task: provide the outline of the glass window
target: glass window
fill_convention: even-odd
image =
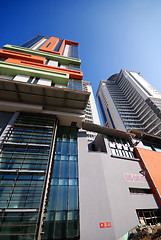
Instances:
[[[69,162],[67,161],[61,161],[60,169],[60,173],[59,178],[68,178],[68,168]]]
[[[26,42],[19,46],[23,47],[28,48],[29,48],[33,45],[39,41],[44,37],[41,36],[37,36],[35,37],[30,40]]]
[[[148,150],[153,150],[152,147],[149,143],[144,143],[144,148]]]
[[[67,219],[68,211],[73,209],[73,213],[70,214],[70,217],[77,218],[74,214],[74,210],[76,213],[78,209],[78,187],[77,164],[77,131],[76,127],[65,127],[59,126],[58,131],[56,143],[56,153],[54,159],[54,163],[53,170],[51,174],[51,179],[52,179],[50,184],[49,193],[46,206],[46,216],[51,211],[55,211],[55,218],[48,222],[48,227],[45,221],[43,227],[44,234],[42,237],[44,240],[50,238],[50,234],[47,229],[50,224],[52,228],[52,234],[53,238],[66,239],[69,235],[73,238],[77,237],[79,232],[79,219],[73,220],[78,222],[74,224],[71,224],[71,219]],[[67,230],[70,223],[70,231]]]
[[[61,45],[63,41],[61,40],[60,39],[54,50],[55,51],[59,52]]]
[[[114,155],[122,157],[133,158],[135,157],[133,152],[133,148],[130,142],[125,139],[116,138],[114,137],[108,136],[109,144],[109,145],[111,149],[111,154]]]
[[[80,59],[79,58],[78,45],[71,45],[71,57],[76,58]]]
[[[68,187],[66,186],[60,186],[59,184],[58,191],[58,195],[57,204],[57,208],[55,209],[60,210],[67,210],[67,199]]]
[[[160,152],[161,152],[161,147],[156,145],[153,145],[153,146],[155,150],[155,151]]]

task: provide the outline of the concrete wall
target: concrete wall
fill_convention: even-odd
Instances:
[[[78,135],[78,154],[79,152],[78,161],[79,183],[79,197],[80,219],[80,240],[86,240],[90,239],[95,240],[107,240],[107,235],[109,240],[116,239],[114,233],[114,227],[108,228],[100,228],[99,223],[102,222],[111,222],[113,227],[113,222],[110,209],[109,201],[108,190],[106,186],[106,180],[104,174],[103,165],[102,161],[101,156],[102,155],[106,156],[106,154],[102,154],[95,152],[88,152],[88,143],[86,139],[86,135],[85,132],[80,132]]]
[[[128,159],[111,157],[111,152],[106,138],[105,143],[107,149],[107,153],[93,152],[88,152],[86,137],[84,132],[79,132],[78,137],[78,149],[79,157],[78,155],[79,171],[79,190],[80,212],[80,239],[85,240],[89,239],[96,240],[102,240],[106,239],[113,240],[117,240],[127,232],[137,225],[139,223],[136,212],[136,209],[147,209],[158,208],[155,198],[152,194],[130,194],[129,187],[140,188],[149,188],[149,185],[147,181],[127,181],[124,174],[126,173],[133,174],[139,174],[139,171],[142,169],[139,161],[135,161]],[[111,228],[99,228],[99,222],[111,222]]]

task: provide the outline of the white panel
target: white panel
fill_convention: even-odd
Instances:
[[[27,82],[28,81],[30,77],[28,76],[21,75],[17,75],[12,79],[16,81]]]
[[[65,47],[64,51],[63,56],[67,56],[68,58],[69,54],[70,45],[66,44]]]
[[[51,86],[52,81],[47,79],[41,79],[41,77],[38,81],[38,84],[47,86]]]
[[[55,87],[62,88],[67,88],[67,86],[65,85],[55,84]]]
[[[143,90],[146,94],[147,95],[147,93],[145,91],[145,90],[149,92],[153,97],[161,98],[161,94],[151,85],[141,76],[137,73],[135,72],[130,72],[133,77],[138,81],[141,86],[138,86],[142,88],[142,92]]]
[[[36,50],[44,43],[48,40],[46,39],[41,39],[38,43],[31,48],[31,49]]]
[[[67,68],[68,70],[68,66],[66,65],[62,65],[61,63],[60,68]]]
[[[50,60],[49,61],[47,65],[55,67],[58,67],[58,61]]]
[[[0,75],[0,78],[11,80],[12,80],[13,76],[4,75]]]
[[[93,123],[96,124],[100,124],[100,122],[97,109],[94,97],[93,91],[91,85],[88,85],[87,88],[88,88],[88,92],[92,93],[90,95],[90,96],[89,100],[91,105],[91,107],[93,118]]]

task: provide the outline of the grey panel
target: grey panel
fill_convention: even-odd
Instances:
[[[111,157],[111,152],[108,144],[108,140],[104,138],[107,151],[107,153],[103,152],[89,152],[87,146],[85,132],[81,131],[78,135],[78,149],[79,157],[78,155],[79,171],[79,190],[80,212],[80,239],[85,240],[89,239],[96,240],[100,239],[103,240],[117,240],[133,228],[139,224],[138,218],[136,213],[136,209],[157,209],[158,206],[153,194],[130,194],[129,187],[150,189],[149,185],[147,181],[130,181],[125,178],[125,172],[137,176],[142,169],[139,161],[134,161],[130,159],[118,158]],[[99,222],[111,222],[111,228],[99,228]]]

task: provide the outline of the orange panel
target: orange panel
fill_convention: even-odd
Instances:
[[[68,41],[70,40],[65,40],[65,43],[71,45],[79,45],[79,43],[78,42]]]
[[[160,205],[161,207],[161,153],[159,152],[149,150],[140,148],[137,148],[137,150],[141,157],[141,163],[143,167],[147,174],[148,179],[152,186],[152,188],[155,194]]]
[[[16,64],[23,65],[27,66],[32,67],[43,69],[59,72],[66,73],[68,73],[70,78],[72,78],[82,80],[83,77],[83,73],[80,71],[73,70],[62,68],[50,66],[42,64],[39,64],[31,62],[23,61],[16,59],[9,58],[4,62],[12,63]]]
[[[63,40],[63,41],[59,50],[59,54],[62,55],[63,53],[64,48],[65,46],[66,40]]]
[[[72,44],[76,45],[80,45],[79,44],[78,42],[75,42],[67,40],[63,40],[63,41],[59,50],[59,52],[55,51],[54,50],[59,41],[59,38],[52,37],[48,40],[46,40],[48,41],[44,43],[39,49],[41,51],[52,53],[60,55],[64,54],[63,53],[63,51],[66,43],[67,44],[72,45]]]
[[[29,61],[42,64],[45,64],[45,58],[43,57],[33,55],[22,53],[12,51],[0,49],[0,57],[8,58],[12,58],[17,59]]]
[[[59,41],[59,38],[53,37],[52,37],[46,41],[39,49],[41,51],[45,51],[46,52],[59,54],[59,52],[55,52],[54,50]]]

